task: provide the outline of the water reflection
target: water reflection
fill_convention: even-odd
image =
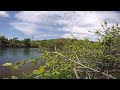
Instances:
[[[30,55],[30,49],[26,48],[28,49],[24,49],[23,53],[24,51],[24,55],[27,55],[25,56]]]
[[[40,53],[38,49],[34,48],[2,48],[1,50],[0,48],[0,78],[7,77],[11,77],[11,75],[15,74],[16,75],[20,74],[20,73],[16,71],[17,72],[13,72],[10,68],[4,67],[1,66],[3,63],[10,62],[15,63],[20,61],[21,60],[32,59],[40,56]],[[23,67],[21,68],[24,72],[29,73],[31,73],[32,70],[36,69],[41,65],[27,64],[24,66],[24,69]]]

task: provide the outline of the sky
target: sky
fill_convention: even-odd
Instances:
[[[75,37],[79,39],[87,38],[94,41],[97,40],[98,36],[94,35],[93,31],[94,32],[97,30],[102,30],[101,24],[102,24],[106,21],[109,25],[118,24],[120,23],[120,12],[118,11],[0,11],[0,36],[4,35],[5,36],[10,39],[16,37],[21,40],[25,38],[32,38],[33,34],[35,40],[53,39],[62,38],[72,38],[71,33]],[[90,30],[91,32],[89,32]]]

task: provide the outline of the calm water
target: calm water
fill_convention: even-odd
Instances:
[[[4,62],[5,63],[9,62],[14,63],[18,62],[22,60],[31,59],[39,57],[41,55],[38,49],[34,48],[4,48],[0,49],[0,79],[1,78],[5,78],[9,77],[9,78],[13,75],[21,75],[19,71],[14,71],[7,67],[5,67],[1,66]],[[33,70],[38,68],[40,65],[36,64],[28,63],[29,64],[25,64],[22,68],[21,66],[21,71],[22,71],[26,74],[30,74]]]

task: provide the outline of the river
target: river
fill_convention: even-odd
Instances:
[[[37,48],[0,48],[0,78],[11,78],[12,75],[20,76],[22,74],[18,71],[16,71],[9,69],[11,68],[5,67],[3,67],[2,64],[10,62],[11,63],[16,63],[22,60],[33,59],[39,57],[41,54]],[[21,67],[21,72],[22,70],[25,74],[29,75],[34,69],[39,69],[37,68],[41,65],[40,64],[36,64],[28,63]]]

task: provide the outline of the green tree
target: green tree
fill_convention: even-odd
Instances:
[[[30,47],[31,45],[31,39],[27,38],[29,39],[24,39],[23,42],[25,47]]]
[[[0,47],[8,47],[9,45],[8,38],[5,38],[5,36],[1,36],[0,39]]]

